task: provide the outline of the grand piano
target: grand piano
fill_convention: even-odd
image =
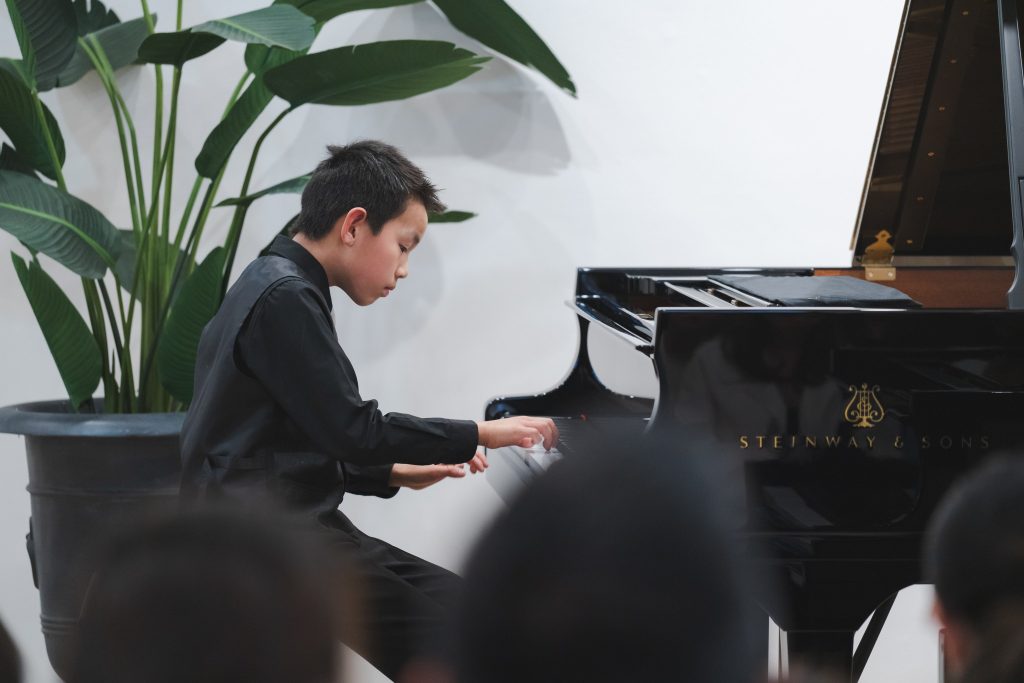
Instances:
[[[804,659],[836,666],[857,681],[898,590],[921,582],[921,541],[931,514],[949,487],[979,462],[1002,453],[1024,455],[1024,311],[1024,287],[1015,275],[1024,247],[1021,213],[1024,172],[1024,82],[1017,0],[907,0],[853,238],[854,263],[848,268],[737,269],[579,268],[572,302],[579,328],[579,351],[573,367],[558,388],[540,395],[496,398],[485,407],[487,420],[522,414],[554,416],[564,437],[558,453],[514,448],[493,450],[487,479],[507,499],[559,458],[586,458],[585,445],[604,430],[633,430],[641,438],[669,435],[660,442],[680,444],[676,458],[699,452],[719,458],[736,483],[736,531],[775,590],[763,595],[761,604],[783,631],[789,661]],[[652,365],[657,378],[656,396],[648,399],[612,391],[598,378],[588,345],[595,330],[618,340],[620,351]],[[867,628],[855,653],[854,634],[867,621]]]

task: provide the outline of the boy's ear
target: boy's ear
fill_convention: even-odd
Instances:
[[[354,207],[347,212],[343,217],[339,218],[335,225],[336,229],[340,227],[342,243],[351,246],[355,241],[357,233],[367,229],[367,211],[361,207]]]

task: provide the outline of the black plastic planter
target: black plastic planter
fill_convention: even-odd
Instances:
[[[40,597],[42,629],[50,662],[59,676],[66,679],[81,606],[93,571],[98,542],[116,529],[156,510],[176,505],[180,470],[178,443],[184,413],[137,414],[71,413],[66,400],[23,404],[0,408],[0,432],[24,435],[25,439],[31,501],[29,553]]]

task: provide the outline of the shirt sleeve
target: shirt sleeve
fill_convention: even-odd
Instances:
[[[364,400],[360,397],[354,369],[338,343],[330,317],[320,294],[298,278],[278,282],[260,299],[238,337],[237,357],[243,370],[260,382],[274,400],[303,433],[323,452],[346,463],[362,466],[376,466],[402,463],[423,465],[439,463],[452,464],[467,462],[475,453],[479,436],[475,421],[423,418],[400,413],[382,414],[374,400]]]
[[[345,473],[345,491],[352,494],[376,496],[382,498],[391,498],[398,493],[399,487],[390,486],[389,482],[392,469],[392,464],[382,465],[362,466],[345,463],[341,463]]]

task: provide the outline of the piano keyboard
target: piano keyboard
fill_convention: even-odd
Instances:
[[[591,417],[583,415],[572,417],[552,417],[559,432],[559,443],[550,451],[545,451],[542,443],[530,448],[512,446],[487,450],[490,466],[486,473],[492,485],[507,502],[525,485],[547,470],[551,465],[565,457],[569,458],[586,457],[586,453],[611,437],[632,434],[639,435],[647,425],[647,418],[625,417]]]

